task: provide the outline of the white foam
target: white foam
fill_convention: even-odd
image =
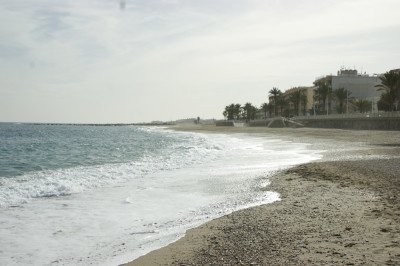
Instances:
[[[189,141],[176,144],[167,152],[161,155],[152,157],[144,156],[141,160],[128,163],[97,165],[99,166],[83,166],[65,169],[52,170],[32,172],[16,178],[3,179],[0,188],[0,207],[16,206],[28,202],[33,198],[65,196],[71,194],[78,193],[102,187],[111,186],[135,179],[141,178],[146,175],[152,173],[180,168],[195,163],[211,160],[223,150],[216,142],[208,141],[202,135],[188,134],[182,135]],[[166,130],[165,134],[175,134]],[[151,129],[142,129],[149,131]]]
[[[47,177],[42,171],[41,181],[30,189],[31,184],[28,176],[22,177],[20,183],[6,184],[14,192],[20,193],[20,199],[31,199],[33,195],[45,195],[49,190],[53,193],[73,193],[68,196],[34,199],[18,208],[6,208],[0,212],[0,264],[9,265],[19,264],[49,265],[53,262],[59,265],[115,265],[135,258],[151,250],[167,244],[183,235],[186,230],[212,219],[239,209],[279,200],[279,193],[264,190],[269,181],[265,177],[278,170],[297,164],[321,158],[318,152],[307,150],[307,145],[264,138],[253,138],[240,135],[234,136],[220,134],[206,135],[201,134],[168,132],[165,134],[179,134],[184,138],[195,138],[187,146],[183,156],[170,155],[170,160],[148,163],[111,165],[56,171]]]

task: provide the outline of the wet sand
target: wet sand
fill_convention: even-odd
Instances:
[[[181,126],[174,129],[210,133],[249,134],[260,136],[272,134],[286,140],[301,142],[312,143],[311,149],[327,150],[322,160],[283,171],[269,178],[272,184],[266,190],[278,191],[281,195],[281,201],[238,211],[211,221],[199,227],[187,231],[185,237],[165,247],[148,253],[127,265],[321,265],[326,264],[349,265],[400,265],[400,132],[390,131],[358,131],[327,129],[289,129],[237,128],[206,126]]]

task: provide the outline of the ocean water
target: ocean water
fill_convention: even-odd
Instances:
[[[152,250],[166,245],[182,236],[187,229],[236,210],[279,200],[279,194],[268,190],[268,177],[280,169],[322,158],[318,152],[309,149],[307,144],[284,141],[276,137],[252,137],[240,134],[206,134],[171,131],[165,128],[126,126],[57,126],[2,123],[0,127],[0,265],[115,265],[131,260]]]

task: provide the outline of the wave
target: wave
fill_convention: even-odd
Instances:
[[[200,134],[182,133],[157,129],[141,128],[142,131],[152,132],[156,131],[163,134],[167,137],[177,138],[181,141],[174,142],[167,148],[160,149],[158,153],[154,153],[144,154],[139,160],[126,163],[116,163],[91,166],[81,166],[63,169],[29,172],[21,176],[10,178],[3,178],[0,182],[0,207],[16,206],[25,203],[34,198],[65,196],[107,186],[120,184],[124,182],[140,178],[152,173],[176,169],[196,163],[201,163],[213,159],[224,149],[221,143],[217,143]]]

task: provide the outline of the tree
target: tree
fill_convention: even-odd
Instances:
[[[392,111],[393,109],[392,105],[390,104],[391,100],[390,99],[390,95],[387,93],[383,93],[380,98],[380,99],[377,103],[378,108],[379,110],[388,111]]]
[[[231,105],[226,106],[224,112],[223,111],[224,118],[225,116],[227,120],[233,120],[234,118],[234,111],[235,107],[234,104],[229,104]]]
[[[268,108],[269,117],[272,117],[272,115],[274,111],[274,105],[272,103],[268,103],[269,110]]]
[[[307,110],[306,111],[307,106],[308,98],[305,92],[303,91],[302,95],[301,96],[301,103],[303,107],[303,115],[305,115]]]
[[[255,119],[256,111],[257,113],[257,108],[250,103],[246,103],[242,108],[243,112],[243,117],[244,117],[246,121],[254,120]]]
[[[300,115],[300,105],[302,98],[304,94],[303,90],[300,89],[295,91],[289,95],[289,101],[293,104],[294,108],[294,114],[296,115]]]
[[[353,103],[358,109],[360,113],[362,113],[370,111],[372,107],[372,102],[365,99],[355,99]]]
[[[267,103],[262,103],[260,107],[260,111],[261,109],[264,113],[264,118],[268,117],[267,116],[267,113],[270,109],[270,105]]]
[[[326,114],[328,114],[330,109],[330,100],[332,92],[332,85],[331,87],[332,82],[332,78],[331,76],[327,76],[327,77],[320,79],[313,83],[317,86],[316,92],[317,98],[317,99],[321,100],[323,104],[323,108],[326,109]],[[326,104],[328,101],[328,107]]]
[[[234,116],[236,120],[240,120],[241,118],[242,113],[242,109],[240,104],[234,104]]]
[[[385,105],[384,104],[388,105],[391,111],[397,111],[398,107],[398,103],[400,99],[400,72],[391,70],[393,71],[391,71],[387,72],[380,77],[381,83],[382,84],[376,85],[379,91],[384,91],[384,92],[381,96],[381,105]]]
[[[239,104],[233,104],[233,103],[225,107],[225,109],[223,112],[224,118],[225,116],[227,120],[235,120],[233,119],[239,120],[241,117],[241,111],[242,113],[241,105]]]
[[[282,93],[278,95],[276,99],[276,107],[277,105],[280,109],[280,113],[282,117],[284,114],[284,109],[287,107],[288,103],[284,96],[282,94]]]
[[[277,104],[277,99],[280,94],[282,94],[282,93],[278,88],[274,87],[272,87],[274,88],[269,91],[269,95],[273,97],[274,110],[274,114],[276,117],[277,113],[277,108],[276,110]]]
[[[339,101],[339,105],[338,112],[342,114],[344,112],[343,107],[344,102],[348,97],[348,96],[352,93],[347,90],[343,88],[339,88],[333,92],[337,100]]]

